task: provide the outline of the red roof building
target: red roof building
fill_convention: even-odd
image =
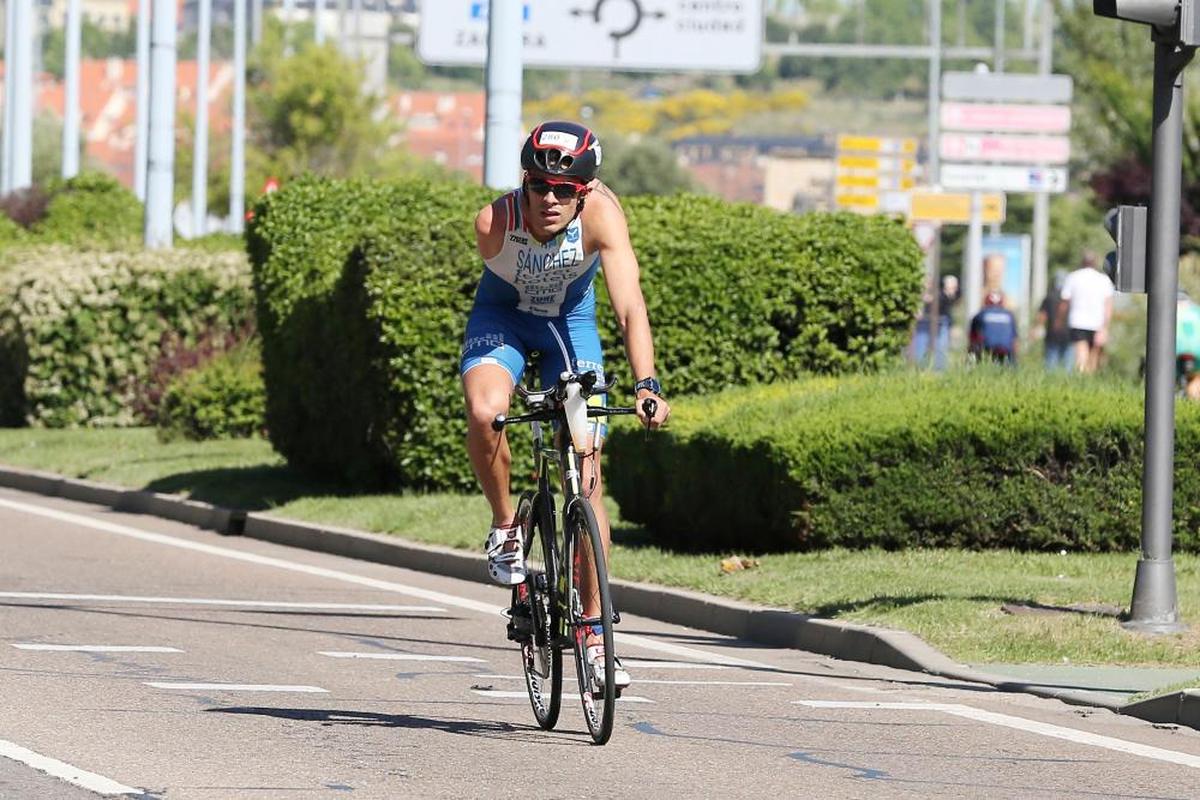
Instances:
[[[466,173],[481,182],[483,175],[483,167],[485,112],[485,99],[483,92],[450,92],[406,91],[394,94],[388,102],[388,111],[403,125],[400,139],[414,155],[429,159],[449,169]]]

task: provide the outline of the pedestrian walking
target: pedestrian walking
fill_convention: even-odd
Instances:
[[[1012,312],[1005,307],[1005,299],[1003,293],[998,291],[991,291],[986,295],[982,309],[972,318],[969,330],[969,354],[977,361],[990,361],[1015,365],[1018,336],[1016,319]]]
[[[1083,373],[1093,373],[1099,366],[1104,348],[1107,343],[1109,326],[1112,316],[1115,287],[1112,281],[1100,268],[1095,254],[1089,251],[1082,255],[1080,267],[1068,275],[1062,287],[1058,312],[1060,320],[1065,320],[1074,352],[1073,367]]]
[[[944,275],[942,279],[938,302],[938,323],[936,331],[936,340],[933,344],[933,358],[934,368],[939,371],[944,370],[946,366],[951,320],[952,309],[960,297],[958,278],[953,275]],[[930,323],[933,302],[932,287],[928,285],[923,298],[923,306],[921,314],[918,318],[911,346],[912,361],[918,365],[924,366],[930,349]]]
[[[1073,359],[1072,347],[1066,319],[1060,317],[1058,310],[1061,299],[1061,291],[1068,273],[1064,268],[1054,270],[1053,281],[1036,315],[1036,329],[1041,336],[1044,347],[1044,366],[1049,371],[1060,370],[1069,370]]]

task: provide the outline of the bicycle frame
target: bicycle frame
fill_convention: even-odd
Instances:
[[[534,420],[531,424],[535,465],[534,475],[537,481],[536,505],[543,502],[552,527],[548,533],[553,539],[548,543],[556,563],[555,609],[551,620],[552,646],[563,648],[572,646],[574,631],[569,630],[573,603],[579,604],[580,600],[572,595],[570,570],[574,562],[571,539],[558,524],[558,519],[567,520],[571,505],[582,495],[580,458],[566,436],[559,433],[549,445],[545,441],[542,422]],[[561,512],[557,512],[554,502],[554,493],[547,468],[551,463],[558,470],[563,496]]]

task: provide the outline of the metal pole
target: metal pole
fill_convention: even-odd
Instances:
[[[137,39],[136,126],[134,177],[134,190],[139,200],[146,202],[146,175],[148,144],[150,84],[150,33],[151,11],[150,0],[138,0]]]
[[[10,193],[12,186],[12,163],[13,127],[14,73],[12,69],[6,69],[4,75],[4,104],[2,161],[0,161],[0,195]],[[5,0],[5,54],[13,54],[13,42],[15,26],[16,0]]]
[[[362,0],[352,0],[353,32],[353,58],[357,60],[362,58]]]
[[[176,5],[174,0],[154,0],[151,45],[151,98],[149,128],[149,156],[147,172],[144,242],[147,249],[171,248],[173,233],[175,104],[176,100]]]
[[[1025,0],[1025,6],[1023,22],[1022,50],[1031,51],[1033,47],[1033,31],[1035,16],[1035,6],[1036,0]],[[1043,6],[1050,4],[1047,2],[1043,2]]]
[[[246,26],[246,0],[234,0],[234,74],[233,115],[231,137],[230,208],[229,228],[231,233],[241,234],[244,229],[245,205],[244,201],[245,165],[244,159],[245,121]]]
[[[1032,245],[1033,249],[1030,294],[1026,307],[1026,326],[1033,311],[1046,295],[1048,283],[1048,246],[1050,207],[1050,198],[1048,193],[1043,192],[1035,194]],[[1049,75],[1052,71],[1052,58],[1054,15],[1053,4],[1048,0],[1042,0],[1042,24],[1040,40],[1038,71],[1040,75]]]
[[[261,42],[263,30],[263,6],[264,0],[251,0],[251,41],[255,46]]]
[[[198,0],[198,24],[196,106],[191,208],[192,214],[192,235],[198,237],[206,234],[207,217],[208,127],[208,81],[210,66],[211,15],[212,0]]]
[[[929,0],[929,38],[932,55],[929,62],[928,85],[928,120],[927,159],[929,174],[927,178],[928,185],[936,187],[940,184],[940,156],[939,152],[940,122],[941,43],[942,33],[941,0]],[[933,247],[941,247],[939,238]]]
[[[1003,73],[1005,69],[1005,31],[1006,21],[1005,16],[1007,0],[995,0],[994,25],[994,48],[993,68],[996,73]]]
[[[314,31],[315,41],[317,45],[322,45],[325,40],[325,35],[323,27],[323,19],[325,15],[325,0],[316,0],[314,14]]]
[[[283,0],[282,7],[284,35],[284,55],[291,55],[293,51],[292,46],[292,32],[293,18],[295,11],[295,0]]]
[[[983,278],[982,249],[982,201],[980,192],[970,192],[970,221],[968,227],[967,245],[964,253],[963,276],[963,291],[965,319],[969,321],[981,307]]]
[[[1183,92],[1182,69],[1191,61],[1196,48],[1156,40],[1154,65],[1152,189],[1148,241],[1148,266],[1147,360],[1145,398],[1145,440],[1141,556],[1137,566],[1129,619],[1123,626],[1143,632],[1162,633],[1179,632],[1188,627],[1179,621],[1172,547],[1175,376],[1174,372],[1182,162]]]
[[[493,0],[489,13],[488,48],[486,71],[486,131],[484,173],[484,184],[497,189],[509,189],[517,186],[520,181],[519,147],[522,129],[521,108],[522,93],[523,27],[523,5],[521,0]]]
[[[347,33],[346,16],[346,0],[337,0],[337,38],[339,51],[345,56],[348,52],[346,37]]]
[[[62,145],[61,174],[63,178],[70,178],[79,173],[80,125],[80,98],[79,94],[80,78],[81,20],[81,0],[68,0],[65,36],[65,82]]]
[[[33,0],[9,0],[15,4],[12,50],[6,53],[7,67],[13,70],[13,100],[11,121],[5,119],[6,125],[11,124],[12,132],[10,179],[9,191],[21,190],[32,185],[33,84],[34,6]]]

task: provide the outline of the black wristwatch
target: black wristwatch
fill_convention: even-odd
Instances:
[[[636,382],[634,388],[635,394],[640,390],[645,389],[659,397],[663,397],[661,384],[655,377],[651,376],[642,379]]]

